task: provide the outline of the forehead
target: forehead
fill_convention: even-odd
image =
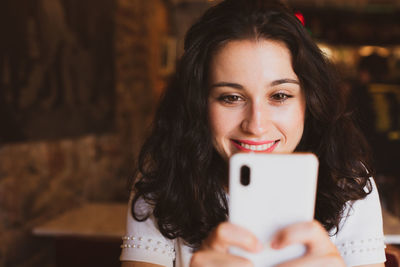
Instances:
[[[219,55],[225,51],[226,54],[227,50],[232,50],[232,48],[235,48],[239,46],[243,48],[248,48],[252,49],[257,46],[261,47],[276,46],[280,47],[280,48],[286,52],[291,56],[291,52],[288,48],[285,42],[278,40],[271,39],[260,37],[259,38],[237,39],[230,40],[222,43],[217,46],[212,55],[212,59]]]
[[[263,80],[287,78],[296,79],[297,77],[293,70],[290,50],[287,47],[283,42],[264,39],[259,39],[255,40],[237,40],[229,42],[220,47],[211,59],[210,70],[210,77],[212,80],[228,76],[233,79],[259,79]]]

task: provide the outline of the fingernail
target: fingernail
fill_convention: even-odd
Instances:
[[[278,249],[279,248],[279,244],[277,240],[275,239],[276,240],[272,240],[270,243],[270,247],[274,249]]]

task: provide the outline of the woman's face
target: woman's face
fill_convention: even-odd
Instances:
[[[235,153],[242,152],[271,153],[292,153],[300,141],[303,133],[305,114],[305,99],[304,92],[300,87],[298,79],[292,68],[290,52],[282,42],[261,39],[256,41],[249,40],[231,41],[221,48],[212,59],[210,67],[210,92],[208,100],[208,111],[210,126],[213,137],[214,146],[221,156],[226,159]]]

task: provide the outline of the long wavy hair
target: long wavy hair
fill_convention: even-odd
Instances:
[[[211,58],[227,43],[234,40],[256,40],[265,39],[283,42],[291,52],[292,66],[297,75],[306,98],[306,116],[303,136],[296,150],[315,153],[320,161],[315,217],[328,230],[338,230],[340,220],[347,202],[364,198],[371,190],[369,178],[372,174],[367,146],[362,135],[356,127],[350,114],[346,112],[340,93],[339,81],[332,66],[312,40],[307,31],[289,9],[280,3],[269,0],[226,0],[208,10],[190,29],[185,38],[184,53],[179,62],[174,76],[165,91],[154,119],[151,132],[143,146],[138,159],[133,190],[132,214],[136,220],[142,221],[152,214],[156,219],[159,229],[164,236],[171,239],[181,237],[188,245],[198,246],[214,227],[227,218],[228,210],[225,190],[228,178],[228,165],[214,149],[209,127],[207,101],[209,92],[208,79]],[[139,199],[143,199],[152,209],[144,214],[135,208]]]

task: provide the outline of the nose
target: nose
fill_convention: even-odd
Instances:
[[[267,130],[270,119],[268,117],[268,113],[269,113],[266,107],[259,101],[255,102],[254,102],[249,105],[247,109],[241,125],[242,130],[247,133],[252,135],[259,136],[263,134]]]

